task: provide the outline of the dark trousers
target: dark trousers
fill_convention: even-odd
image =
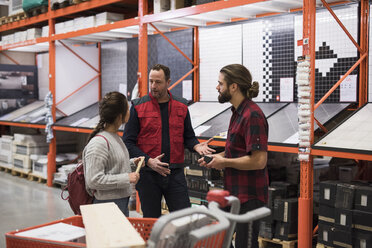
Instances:
[[[140,175],[140,179],[136,186],[140,198],[141,204],[141,208],[143,213],[143,217],[148,218],[157,218],[161,216],[161,205],[162,195],[165,199],[170,212],[190,207],[191,206],[188,194],[187,184],[183,170],[183,168],[181,169],[171,169],[171,174],[166,177],[162,176],[156,172],[148,170],[141,170]]]
[[[127,197],[123,198],[110,200],[99,200],[94,198],[93,203],[93,204],[102,203],[113,202],[117,204],[119,208],[123,213],[126,217],[129,217],[129,208],[128,210],[129,197]]]
[[[259,224],[260,220],[258,220],[251,223],[237,223],[236,225],[236,229],[235,248],[258,248],[258,244]],[[264,203],[258,200],[249,200],[241,205],[240,214],[243,214],[247,212],[264,206]]]

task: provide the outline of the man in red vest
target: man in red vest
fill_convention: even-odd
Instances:
[[[161,64],[157,64],[151,68],[149,76],[150,90],[149,94],[141,98],[133,100],[130,112],[130,118],[125,127],[123,138],[131,157],[145,156],[146,166],[140,171],[140,179],[136,186],[141,202],[143,217],[159,218],[161,214],[161,200],[163,195],[168,207],[171,212],[185,208],[190,207],[190,203],[186,181],[183,170],[184,164],[184,147],[197,152],[202,155],[214,152],[215,151],[207,146],[210,141],[199,143],[195,136],[192,126],[190,115],[188,111],[186,99],[174,96],[167,90],[170,85],[170,72],[169,68]]]

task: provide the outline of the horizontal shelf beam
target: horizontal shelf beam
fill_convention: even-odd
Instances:
[[[139,24],[139,20],[136,18],[130,18],[132,19],[128,19],[120,21],[110,24],[103,25],[101,26],[84,29],[66,33],[61,34],[57,34],[52,37],[52,40],[60,40],[72,38],[86,35],[98,33],[112,30],[113,29],[123,28],[125,27],[134,26]]]
[[[72,132],[81,133],[85,133],[89,134],[94,130],[91,128],[73,127],[59,126],[58,126],[52,126],[53,130],[60,131]],[[118,134],[118,135],[122,136],[123,135],[123,131],[119,131]]]
[[[370,154],[364,154],[348,152],[335,151],[325,150],[315,149],[311,149],[311,154],[313,155],[322,156],[326,156],[351,159],[361,160],[372,161],[372,155]]]
[[[90,133],[94,130],[92,128],[88,128],[74,127],[57,126],[52,126],[53,130],[60,131],[74,132],[81,133]]]
[[[40,37],[42,38],[38,38],[31,40],[23,41],[15,43],[3,45],[4,46],[0,46],[0,50],[2,51],[10,49],[35,45],[40,43],[44,43],[49,41],[49,38],[47,37]]]
[[[34,128],[39,128],[44,129],[46,125],[44,124],[40,124],[24,123],[14,122],[0,121],[0,125],[11,126],[23,127]]]

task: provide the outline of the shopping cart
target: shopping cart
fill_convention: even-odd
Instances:
[[[237,197],[229,196],[229,191],[216,190],[208,192],[207,200],[209,201],[208,209],[204,207],[190,208],[178,211],[162,216],[153,226],[150,237],[148,241],[148,248],[168,248],[172,247],[183,248],[194,248],[199,247],[208,248],[226,248],[230,246],[236,223],[238,222],[242,223],[251,222],[265,217],[271,214],[270,209],[263,207],[246,213],[242,215],[238,215],[240,208],[240,203]],[[225,207],[230,205],[230,212],[226,212],[220,209],[220,207]]]

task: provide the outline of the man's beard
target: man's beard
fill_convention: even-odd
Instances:
[[[227,91],[220,93],[220,96],[219,94],[218,99],[219,103],[223,103],[228,102],[230,101],[232,97],[229,91],[227,89]]]

